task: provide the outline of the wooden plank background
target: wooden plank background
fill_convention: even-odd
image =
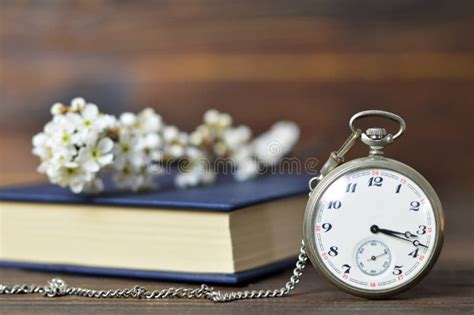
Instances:
[[[474,171],[473,124],[474,106],[474,10],[472,1],[363,0],[359,1],[327,0],[263,0],[259,1],[193,0],[158,1],[90,0],[73,1],[47,0],[0,0],[0,184],[37,178],[33,173],[38,161],[31,155],[31,138],[49,118],[49,106],[56,101],[66,102],[76,96],[83,96],[100,105],[104,111],[116,114],[152,106],[170,123],[189,131],[198,124],[204,111],[212,107],[231,113],[238,124],[249,124],[258,134],[278,119],[296,120],[302,131],[302,138],[294,153],[301,157],[315,156],[323,161],[348,135],[347,120],[357,111],[372,108],[386,109],[402,115],[408,123],[407,133],[386,154],[416,167],[435,185],[446,207],[448,230],[445,248],[438,265],[424,282],[400,298],[387,301],[368,301],[356,299],[335,290],[309,267],[301,285],[290,298],[214,305],[201,301],[168,301],[161,303],[133,301],[88,301],[78,298],[45,299],[38,296],[6,296],[0,305],[8,314],[83,312],[101,314],[108,312],[127,313],[141,305],[140,313],[253,312],[287,313],[296,311],[311,314],[317,311],[374,314],[424,313],[472,313],[473,303],[472,211]],[[73,284],[100,288],[128,286],[135,281],[71,276],[65,277]],[[43,282],[52,276],[48,274],[0,269],[0,278],[7,283],[22,282]],[[276,287],[286,280],[288,273],[249,285],[248,289]],[[367,151],[360,145],[348,158],[358,157]],[[147,287],[168,287],[168,283],[142,282]]]
[[[471,190],[474,177],[472,135],[474,108],[474,29],[472,1],[348,1],[336,0],[298,1],[219,1],[215,0],[149,1],[3,1],[0,7],[1,66],[0,71],[0,172],[3,179],[16,174],[33,174],[37,161],[31,155],[30,137],[49,119],[48,108],[56,101],[66,102],[79,94],[99,104],[104,111],[117,114],[123,111],[135,111],[146,106],[154,106],[168,122],[190,131],[199,122],[204,111],[212,107],[231,113],[237,123],[246,123],[259,133],[279,119],[295,120],[302,128],[302,138],[296,151],[299,156],[315,156],[322,160],[342,143],[348,133],[347,121],[354,112],[370,108],[391,110],[403,116],[408,124],[407,134],[386,153],[419,169],[443,193],[448,190]],[[367,151],[361,146],[350,157],[355,157]]]

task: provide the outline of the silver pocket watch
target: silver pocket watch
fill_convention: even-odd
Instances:
[[[384,157],[383,148],[398,139],[405,131],[406,125],[402,118],[389,112],[370,110],[353,115],[349,123],[352,133],[339,150],[332,153],[322,168],[319,176],[310,180],[310,196],[306,207],[303,226],[304,239],[292,276],[281,288],[264,290],[220,291],[204,284],[197,288],[185,288],[181,287],[150,290],[137,286],[129,288],[100,290],[68,286],[62,279],[54,278],[44,286],[21,284],[10,286],[0,284],[0,294],[42,294],[47,297],[64,296],[79,296],[93,298],[165,299],[170,298],[207,299],[216,302],[225,302],[247,299],[283,297],[293,291],[301,279],[308,258],[321,274],[340,289],[354,295],[367,298],[385,298],[406,290],[420,281],[434,265],[441,251],[444,234],[444,213],[439,199],[434,190],[425,178],[412,168],[398,161]],[[364,132],[355,127],[354,123],[361,118],[372,116],[385,118],[398,122],[400,127],[396,135],[387,134],[384,128],[371,128]],[[344,156],[359,139],[371,148],[368,156],[344,163]]]
[[[435,263],[441,251],[444,234],[444,214],[439,198],[427,180],[414,169],[398,161],[384,157],[383,148],[397,140],[405,132],[406,124],[402,118],[392,113],[375,110],[359,112],[351,118],[349,124],[352,134],[339,150],[331,154],[328,160],[322,168],[319,176],[309,182],[311,191],[304,218],[304,241],[309,259],[321,274],[340,289],[354,295],[369,298],[383,298],[402,292],[416,284],[428,273]],[[395,135],[388,134],[384,128],[371,128],[363,132],[355,127],[355,122],[362,118],[375,116],[385,118],[398,122],[400,127]],[[358,139],[371,148],[368,156],[344,163],[344,156]],[[313,189],[315,181],[318,185]]]

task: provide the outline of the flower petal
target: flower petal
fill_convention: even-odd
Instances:
[[[104,138],[100,140],[97,145],[97,150],[103,154],[106,153],[110,152],[112,149],[114,144],[112,140],[109,138]]]
[[[51,114],[54,115],[59,115],[64,113],[65,109],[66,109],[64,105],[60,103],[56,103],[54,104],[53,104],[50,110]]]
[[[99,115],[99,111],[97,106],[94,104],[90,104],[90,103],[86,105],[82,113],[82,116],[87,120],[94,120]]]
[[[161,144],[161,139],[159,135],[155,134],[147,134],[144,140],[145,144],[146,147],[151,148],[156,148],[160,146]]]
[[[67,113],[65,116],[65,120],[64,120],[66,124],[72,126],[70,127],[74,127],[74,129],[82,123],[82,119],[80,115],[76,113]]]
[[[120,118],[119,118],[121,123],[127,126],[132,126],[136,121],[136,115],[132,113],[128,112],[126,112],[121,114]]]
[[[41,133],[36,134],[32,139],[32,144],[35,146],[41,146],[45,144],[47,139],[47,138],[46,134],[41,132]]]
[[[100,170],[100,166],[98,162],[94,159],[93,158],[89,158],[89,159],[85,161],[83,165],[82,165],[85,170],[91,172],[96,172]]]
[[[111,154],[104,155],[98,158],[98,161],[101,166],[103,166],[107,165],[111,163],[113,159],[113,154],[109,153]]]
[[[84,98],[80,97],[75,97],[71,102],[71,107],[74,111],[78,111],[83,109],[84,108],[86,103]]]
[[[70,168],[77,168],[79,166],[77,162],[69,161],[71,162],[65,162],[64,165],[65,167]]]
[[[77,194],[78,193],[80,193],[83,189],[85,183],[83,181],[79,180],[74,180],[70,182],[69,185],[72,191]]]

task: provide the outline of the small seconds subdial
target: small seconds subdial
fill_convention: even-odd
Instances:
[[[356,259],[357,265],[362,272],[370,276],[375,276],[379,275],[383,273],[390,267],[391,261],[391,253],[388,247],[382,242],[378,240],[371,240],[363,242],[357,249],[356,254]]]

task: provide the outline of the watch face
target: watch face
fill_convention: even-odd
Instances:
[[[338,177],[320,193],[311,215],[311,243],[314,247],[313,254],[326,275],[339,285],[350,291],[361,292],[366,296],[371,293],[395,291],[409,284],[419,277],[436,252],[438,225],[434,208],[425,192],[416,182],[404,175],[393,170],[378,168],[362,168],[347,172]]]

